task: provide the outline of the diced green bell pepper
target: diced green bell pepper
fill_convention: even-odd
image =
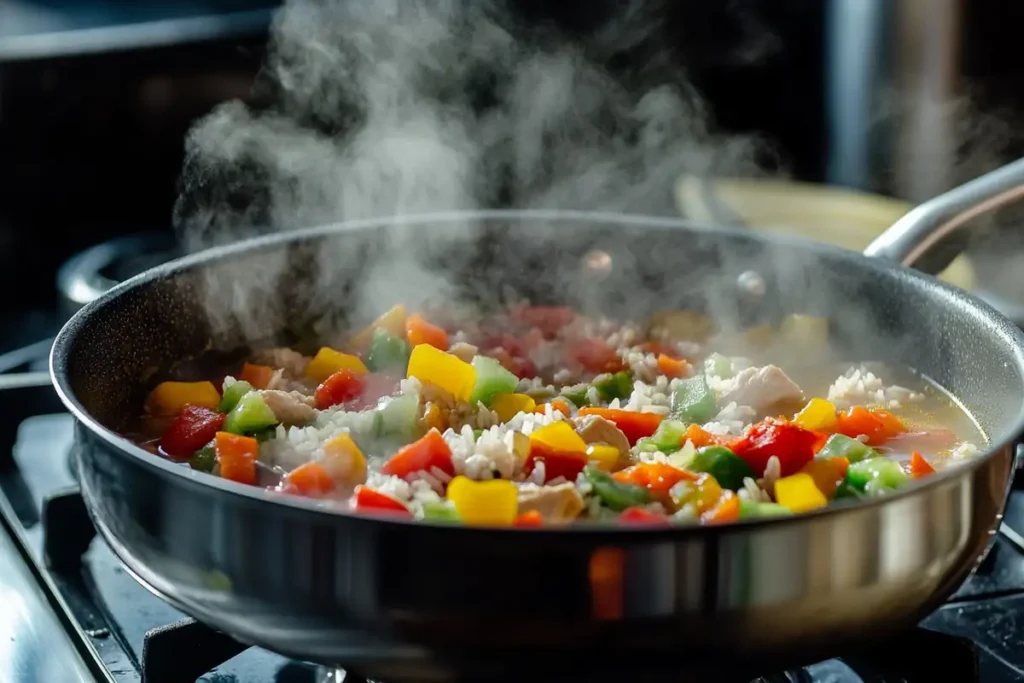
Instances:
[[[224,431],[241,435],[245,434],[249,435],[254,434],[278,423],[277,418],[259,393],[255,391],[251,391],[240,398],[233,409],[229,412],[225,419],[222,427]]]
[[[739,515],[741,519],[748,519],[763,518],[792,515],[793,513],[787,508],[776,503],[757,501],[741,500]]]
[[[475,441],[479,440],[482,435],[484,431],[485,430],[479,429],[474,429],[473,431],[474,441]]]
[[[570,387],[566,387],[561,390],[561,395],[572,403],[574,407],[579,408],[589,405],[588,392],[589,385],[584,383]]]
[[[686,424],[677,420],[666,419],[659,424],[655,432],[651,436],[640,440],[644,445],[650,445],[662,452],[667,453],[671,453],[679,449],[683,444],[687,428]]]
[[[843,482],[856,492],[868,495],[875,495],[898,488],[910,480],[910,476],[904,471],[898,462],[883,456],[863,460],[850,464]]]
[[[705,361],[705,369],[707,373],[724,379],[732,377],[734,373],[733,364],[731,359],[723,355],[716,353],[712,353]]]
[[[817,458],[836,457],[844,457],[852,464],[863,460],[878,457],[877,453],[870,447],[858,440],[841,434],[832,434],[816,455]]]
[[[223,390],[222,397],[219,407],[219,412],[226,413],[230,412],[244,395],[253,390],[252,385],[245,381],[237,381]]]
[[[696,454],[689,466],[692,471],[710,473],[722,487],[735,491],[743,487],[745,477],[756,478],[757,474],[745,461],[727,448],[719,446],[709,446],[698,449]]]
[[[641,506],[650,502],[651,498],[647,489],[639,486],[617,482],[607,473],[589,464],[583,471],[586,479],[591,485],[594,492],[604,505],[615,511],[621,511],[634,506]]]
[[[633,390],[633,377],[631,371],[625,370],[608,375],[603,375],[595,378],[593,385],[598,392],[602,400],[609,401],[616,399],[623,400],[629,398]]]
[[[688,424],[696,423],[700,424],[711,420],[715,415],[717,410],[715,394],[708,384],[705,375],[699,374],[690,378],[679,380],[678,387],[673,393],[671,404],[671,414],[677,418]]]
[[[374,425],[378,435],[410,435],[415,431],[419,412],[419,397],[415,394],[402,394],[382,401],[377,410],[380,420]]]
[[[458,523],[460,519],[455,509],[450,503],[439,501],[428,501],[423,504],[423,520],[432,521],[454,523]]]
[[[409,345],[405,340],[390,334],[384,329],[379,328],[374,331],[366,358],[366,365],[370,371],[397,370],[406,371],[411,351]]]
[[[485,356],[476,355],[471,362],[476,371],[476,383],[470,399],[470,404],[475,406],[478,401],[489,407],[495,397],[500,394],[513,393],[520,380],[511,372],[502,366],[498,360]]]
[[[196,451],[190,459],[189,462],[190,467],[195,470],[208,473],[212,472],[216,464],[216,455],[214,447],[208,445]]]

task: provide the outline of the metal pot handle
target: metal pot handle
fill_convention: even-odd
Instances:
[[[935,246],[951,233],[969,221],[1024,197],[1024,157],[957,187],[914,208],[868,245],[864,251],[865,255],[897,262],[903,265],[915,267],[931,274],[941,272],[957,254],[942,254],[940,259],[933,258]]]

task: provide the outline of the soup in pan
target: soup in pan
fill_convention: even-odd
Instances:
[[[150,391],[135,439],[150,451],[206,474],[359,512],[454,524],[529,527],[587,522],[617,524],[723,524],[745,519],[806,513],[840,501],[883,495],[976,455],[985,438],[973,421],[945,392],[905,369],[871,365],[832,367],[824,361],[787,368],[726,351],[731,346],[709,336],[706,321],[694,313],[667,312],[639,325],[587,318],[567,308],[519,305],[479,323],[450,314],[410,315],[399,305],[350,338],[308,356],[287,348],[259,350],[227,376],[162,382]],[[826,341],[828,321],[791,315],[773,335],[806,348]]]

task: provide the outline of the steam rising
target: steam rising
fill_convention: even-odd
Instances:
[[[276,17],[268,60],[259,86],[260,104],[228,103],[201,121],[188,136],[182,196],[176,208],[176,223],[187,247],[194,250],[270,231],[288,230],[364,218],[486,208],[567,209],[674,215],[673,184],[680,175],[760,175],[756,161],[767,147],[755,137],[717,135],[701,100],[659,47],[657,14],[646,2],[620,3],[607,24],[573,41],[551,28],[521,25],[499,0],[372,0],[290,0]],[[447,225],[443,233],[412,226],[390,232],[371,256],[343,240],[317,253],[310,306],[324,310],[343,305],[364,321],[400,300],[414,305],[433,296],[455,296],[452,284],[437,263],[438,245],[448,240],[470,241],[476,233],[467,225]],[[221,271],[206,285],[207,302],[216,330],[238,325],[252,339],[279,325],[285,311],[272,308],[286,256],[266,253],[259,262]],[[827,310],[830,296],[801,281],[799,255],[736,255],[731,266],[766,266],[818,300],[808,307]],[[645,54],[628,87],[608,75],[604,66],[629,51]],[[359,267],[363,284],[351,298],[339,300],[342,275]],[[531,233],[533,256],[557,249],[555,228],[550,235]],[[773,48],[774,42],[762,32],[745,48],[752,59]],[[658,251],[640,254],[634,245],[619,245],[632,257],[658,262]],[[549,290],[559,286],[558,275],[550,275]],[[620,254],[615,266],[621,272],[625,254]]]

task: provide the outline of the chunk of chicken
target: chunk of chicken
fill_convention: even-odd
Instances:
[[[254,354],[254,362],[269,365],[277,369],[282,369],[285,379],[297,379],[302,377],[310,360],[311,359],[287,347],[260,350]]]
[[[584,501],[573,483],[566,482],[561,484],[541,486],[534,484],[524,484],[519,488],[518,497],[518,509],[521,514],[532,511],[538,512],[548,522],[568,522],[577,518],[584,508]]]
[[[466,342],[456,342],[449,348],[448,352],[467,363],[471,362],[478,352],[478,347]]]
[[[752,367],[741,371],[725,383],[718,396],[719,404],[724,405],[735,403],[740,406],[748,406],[760,413],[782,401],[797,400],[802,399],[803,393],[799,386],[788,377],[778,366],[768,365],[761,367]]]
[[[288,392],[279,390],[261,390],[260,394],[279,422],[287,426],[303,426],[311,422],[315,416],[314,409],[315,403],[314,398],[295,391]]]
[[[630,455],[630,446],[628,438],[614,423],[598,415],[588,415],[572,418],[578,433],[587,444],[597,443],[606,444],[614,447],[620,452],[620,463],[624,464],[628,462]]]

